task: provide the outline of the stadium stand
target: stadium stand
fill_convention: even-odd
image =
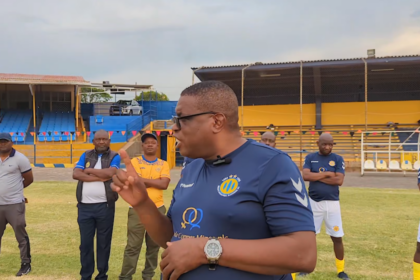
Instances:
[[[7,132],[13,134],[13,140],[17,142],[24,142],[29,128],[32,116],[32,112],[29,110],[2,110],[0,116],[1,121],[0,124],[0,132]]]
[[[40,129],[39,130],[38,141],[45,141],[49,142],[56,141],[69,141],[72,134],[73,142],[76,138],[76,134],[74,112],[47,112],[44,113]]]
[[[302,128],[302,150],[304,155],[317,151],[318,149],[316,142],[320,134],[324,132],[329,132],[334,138],[335,147],[333,151],[343,156],[346,162],[354,162],[359,160],[361,149],[361,134],[357,132],[365,128],[361,125],[350,125],[348,126],[326,126],[321,130],[317,130],[312,126],[306,126]],[[290,155],[295,162],[299,162],[300,138],[299,126],[282,126],[277,128],[273,132],[277,134],[276,148],[286,152]],[[389,134],[373,133],[368,137],[366,146],[369,143],[384,143],[384,145],[372,145],[372,148],[382,151],[387,150],[387,144],[389,140]],[[269,130],[264,127],[246,127],[244,130],[244,137],[253,139],[257,141],[261,140],[261,134]],[[384,125],[369,126],[369,130],[379,130],[377,131],[388,130]],[[392,137],[392,141],[396,143],[400,143],[397,135]],[[253,134],[258,131],[257,135]]]
[[[126,142],[129,135],[127,135],[127,125],[133,122],[139,121],[143,117],[135,116],[104,116],[98,115],[96,116],[90,116],[90,130],[92,134],[97,131],[101,129],[107,130],[111,134],[111,142],[114,143]],[[93,134],[89,138],[89,142],[91,142],[93,138]],[[141,127],[134,129],[140,131]]]
[[[413,134],[410,132],[401,132],[397,134],[401,143],[418,143],[419,134],[417,133]],[[417,147],[412,145],[405,145],[403,147],[405,151],[417,151]],[[416,128],[412,129],[409,130],[415,130]],[[403,130],[405,130],[404,128]]]

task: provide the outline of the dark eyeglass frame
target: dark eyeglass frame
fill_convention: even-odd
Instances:
[[[183,119],[193,118],[194,117],[207,114],[216,114],[218,113],[211,111],[207,111],[209,112],[205,112],[189,115],[179,117],[177,116],[173,116],[172,119],[173,123],[176,124],[179,129],[181,129],[181,127],[180,120]]]

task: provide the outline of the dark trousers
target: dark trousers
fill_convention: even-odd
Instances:
[[[31,263],[30,246],[29,238],[26,231],[25,208],[26,210],[25,202],[20,203],[8,205],[0,205],[0,251],[1,249],[1,240],[5,230],[7,224],[10,224],[14,231],[16,239],[19,245],[21,261],[23,263]]]
[[[145,267],[142,273],[143,279],[152,279],[154,276],[158,261],[158,257],[160,246],[153,241],[146,231],[137,214],[133,208],[129,208],[128,214],[127,231],[127,244],[124,253],[123,263],[121,273],[119,277],[120,280],[131,280],[136,271],[138,261],[143,242],[145,238],[147,248],[146,253]],[[165,206],[162,206],[157,209],[163,214],[165,214],[166,210]]]
[[[96,231],[97,251],[97,264],[98,274],[95,279],[108,279],[107,273],[109,268],[108,264],[110,255],[112,235],[114,222],[115,208],[113,207],[108,207],[107,203],[89,204],[78,203],[78,221],[81,239],[80,252],[81,269],[80,274],[83,280],[90,280],[95,269],[94,256],[94,237]]]

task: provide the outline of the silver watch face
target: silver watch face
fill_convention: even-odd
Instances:
[[[207,243],[206,252],[209,258],[215,258],[219,257],[219,256],[221,252],[221,246],[217,243],[215,241]]]

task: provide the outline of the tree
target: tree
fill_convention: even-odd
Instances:
[[[144,101],[148,101],[150,100],[155,101],[156,99],[156,94],[157,96],[157,101],[169,101],[169,99],[166,94],[157,92],[155,91],[147,91],[139,94],[135,99],[137,101],[141,101],[142,99],[142,93],[143,95],[143,99]]]
[[[84,103],[95,103],[106,102],[113,98],[113,97],[102,89],[96,88],[82,88],[81,98],[81,102]]]

